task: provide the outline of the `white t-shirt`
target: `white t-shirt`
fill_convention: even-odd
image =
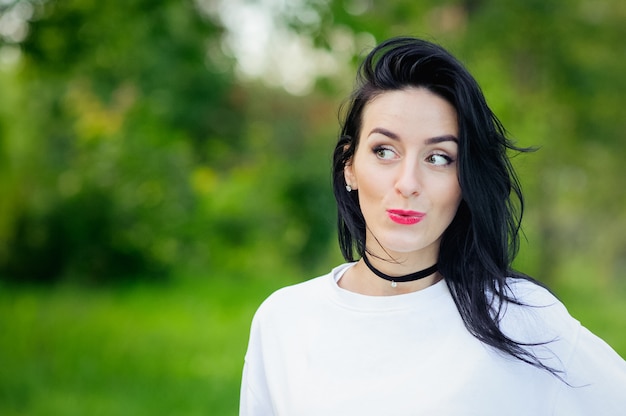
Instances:
[[[507,356],[480,342],[466,329],[444,280],[421,291],[394,296],[366,296],[342,289],[336,284],[350,264],[343,264],[327,275],[277,291],[262,304],[254,317],[244,369],[240,408],[240,416],[314,416],[488,415],[564,415],[626,415],[626,362],[605,343],[574,320],[559,301],[546,290],[530,282],[520,280],[511,283],[515,296],[529,306],[509,305],[501,325],[504,332],[518,340],[532,342],[553,341],[533,350],[547,364],[565,371],[564,377],[572,388],[549,373]]]

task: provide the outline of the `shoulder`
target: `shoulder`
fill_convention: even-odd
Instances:
[[[527,335],[538,337],[551,335],[555,338],[562,338],[567,335],[575,337],[580,328],[580,323],[570,315],[564,304],[548,289],[535,281],[521,278],[508,278],[507,283],[507,294],[512,301],[505,302],[501,311],[502,324],[506,326],[509,331],[522,331]]]
[[[553,306],[561,303],[551,291],[540,283],[529,278],[513,277],[509,277],[506,281],[508,290],[512,296],[515,299],[530,306]]]
[[[503,333],[513,340],[523,345],[537,357],[540,357],[543,363],[557,370],[565,370],[578,342],[582,328],[579,321],[572,317],[562,302],[551,292],[546,288],[531,280],[514,278],[507,281],[507,294],[511,300],[503,303],[498,315],[500,327]]]
[[[281,288],[277,290],[264,300],[257,311],[262,312],[269,311],[276,309],[288,308],[297,306],[315,299],[320,294],[324,292],[324,287],[332,276],[324,275],[297,284]]]
[[[506,282],[506,288],[505,292],[510,299],[505,305],[506,313],[514,313],[526,310],[534,311],[532,315],[540,315],[546,318],[552,317],[556,318],[559,317],[567,319],[572,319],[564,304],[549,289],[538,282],[531,279],[519,278],[508,278]]]
[[[337,267],[328,273],[297,284],[281,288],[270,295],[259,307],[255,315],[254,321],[272,320],[274,323],[278,320],[291,320],[301,315],[307,311],[320,309],[323,303],[328,301],[332,293],[336,274],[341,272],[349,265],[342,265]]]

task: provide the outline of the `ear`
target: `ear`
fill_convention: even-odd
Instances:
[[[356,179],[356,175],[354,173],[354,169],[352,161],[352,159],[350,159],[346,164],[344,167],[344,178],[347,185],[348,185],[354,190],[358,189],[358,184]]]

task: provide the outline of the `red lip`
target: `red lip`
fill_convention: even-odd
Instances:
[[[427,214],[419,212],[410,210],[406,210],[388,209],[387,212],[389,217],[393,222],[404,225],[411,225],[419,223],[425,216]]]

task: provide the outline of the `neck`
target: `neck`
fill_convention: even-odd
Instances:
[[[381,271],[372,265],[368,258],[366,252],[363,256],[363,260],[365,264],[369,269],[373,273],[377,276],[381,278],[390,282],[391,287],[396,288],[399,283],[413,282],[433,275],[438,271],[438,267],[437,263],[427,268],[413,272],[408,274],[400,275],[389,275]]]

